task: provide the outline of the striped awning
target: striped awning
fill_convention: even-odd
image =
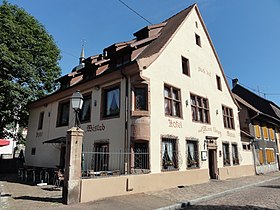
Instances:
[[[10,143],[10,141],[5,139],[0,139],[0,147],[9,145]]]

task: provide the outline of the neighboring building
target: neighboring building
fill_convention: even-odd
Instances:
[[[280,109],[277,105],[272,102],[265,99],[251,92],[245,88],[238,84],[238,80],[236,78],[233,82],[233,87],[232,91],[241,109],[239,113],[240,127],[242,134],[243,145],[242,145],[244,152],[248,151],[249,153],[252,149],[256,171],[257,174],[265,173],[270,172],[277,171],[279,167],[278,165],[279,157],[279,139],[280,117]],[[243,139],[251,140],[246,142],[247,141]]]
[[[48,167],[63,166],[64,146],[66,131],[74,125],[74,113],[70,106],[70,97],[76,90],[80,90],[84,97],[84,104],[80,115],[81,127],[85,132],[83,144],[84,158],[84,169],[108,171],[118,169],[122,173],[151,173],[156,181],[163,178],[169,182],[158,182],[162,185],[175,186],[180,179],[183,184],[190,183],[197,183],[212,179],[223,179],[254,174],[253,160],[242,148],[238,116],[238,106],[232,95],[221,65],[208,32],[200,14],[197,5],[193,5],[159,24],[148,26],[134,33],[135,39],[114,44],[104,49],[103,54],[89,57],[85,59],[81,55],[80,64],[70,73],[60,78],[61,88],[56,92],[30,104],[30,113],[26,152],[26,165]],[[116,151],[127,154],[123,159],[117,159]]]

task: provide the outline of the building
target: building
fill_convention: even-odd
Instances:
[[[70,73],[60,78],[61,89],[54,93],[30,104],[30,113],[28,138],[26,150],[26,165],[52,167],[62,165],[64,152],[63,144],[58,144],[65,141],[66,131],[74,125],[74,114],[70,106],[70,97],[76,90],[80,90],[84,97],[84,106],[80,115],[81,127],[85,132],[83,145],[84,157],[84,169],[90,169],[96,171],[110,171],[116,169],[122,174],[135,174],[147,173],[152,176],[145,176],[145,180],[151,177],[149,190],[189,184],[206,182],[210,179],[223,179],[254,174],[252,157],[247,157],[242,149],[238,113],[238,105],[232,95],[219,59],[197,6],[195,4],[159,24],[147,26],[134,33],[135,39],[129,41],[117,43],[105,48],[102,54],[84,59],[82,54],[79,65]],[[124,152],[126,156],[122,159],[117,159],[115,155],[116,151]],[[138,189],[135,185],[134,190]]]
[[[233,82],[233,87],[232,91],[236,100],[241,108],[239,114],[241,131],[243,136],[243,150],[248,152],[252,151],[254,159],[256,173],[259,174],[271,172],[278,171],[279,167],[278,165],[279,159],[279,138],[280,116],[280,108],[276,104],[257,95],[242,86],[238,84],[238,80],[236,78]],[[246,142],[244,139],[251,140]]]

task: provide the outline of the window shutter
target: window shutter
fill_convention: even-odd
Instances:
[[[255,135],[256,138],[260,138],[260,129],[259,125],[254,125]]]
[[[274,140],[275,139],[274,136],[274,130],[271,128],[269,128],[270,140]]]
[[[260,164],[263,164],[264,163],[263,158],[263,152],[260,148],[259,153],[259,158]]]
[[[264,126],[262,127],[263,131],[263,134],[265,139],[268,139],[268,130],[266,126]]]

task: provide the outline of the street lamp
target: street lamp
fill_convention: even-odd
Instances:
[[[71,100],[72,108],[74,109],[75,113],[75,127],[79,127],[79,115],[78,117],[79,112],[82,108],[83,102],[83,97],[79,90],[78,90],[72,95]]]

